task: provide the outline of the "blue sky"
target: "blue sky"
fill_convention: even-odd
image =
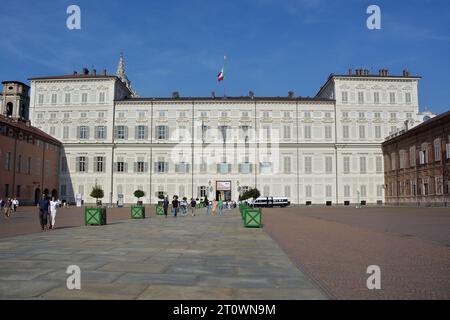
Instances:
[[[0,16],[0,29],[2,33],[0,44],[0,79],[26,81],[28,77],[71,73],[84,67],[115,72],[120,52],[124,52],[128,77],[140,96],[168,96],[176,89],[183,96],[209,96],[212,91],[223,95],[223,84],[218,84],[216,76],[223,63],[223,56],[227,55],[226,85],[227,95],[246,95],[250,89],[258,96],[285,96],[290,89],[300,96],[314,96],[330,73],[346,73],[349,68],[365,68],[377,73],[380,68],[389,68],[391,73],[400,74],[404,68],[423,77],[419,85],[420,106],[439,113],[450,109],[450,0],[413,0],[379,1],[351,0],[171,0],[162,1],[78,0],[44,0],[38,1],[18,0],[8,2]],[[382,13],[382,30],[369,30],[366,26],[366,8],[373,3],[379,5]],[[81,7],[81,30],[67,30],[66,25],[66,9],[72,3]]]

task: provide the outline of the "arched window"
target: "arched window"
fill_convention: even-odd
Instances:
[[[12,102],[8,102],[7,104],[6,111],[6,116],[11,117],[13,114],[13,104]]]

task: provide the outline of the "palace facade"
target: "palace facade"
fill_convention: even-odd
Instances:
[[[291,91],[284,97],[261,97],[249,92],[249,96],[237,97],[183,97],[176,91],[169,97],[138,97],[131,87],[121,57],[116,75],[87,70],[69,75],[31,78],[31,100],[30,115],[34,125],[63,142],[59,165],[60,177],[59,194],[62,199],[74,201],[77,195],[88,203],[96,201],[89,196],[92,186],[97,183],[103,187],[108,202],[135,203],[133,192],[139,188],[146,193],[143,203],[155,203],[162,194],[196,197],[206,196],[237,200],[240,193],[256,186],[264,196],[287,196],[293,204],[323,204],[384,203],[384,165],[381,144],[389,134],[403,128],[406,124],[414,126],[422,122],[424,114],[419,113],[418,96],[418,84],[420,77],[410,75],[407,70],[398,76],[390,75],[387,70],[380,70],[379,74],[373,76],[365,69],[343,75],[331,75],[314,98],[297,97]]]

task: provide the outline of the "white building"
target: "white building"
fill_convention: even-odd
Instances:
[[[131,88],[121,56],[117,75],[98,74],[84,70],[83,74],[35,78],[31,79],[30,117],[34,125],[62,141],[64,146],[60,167],[60,197],[72,202],[79,193],[87,203],[95,202],[89,195],[93,185],[97,183],[104,189],[106,202],[116,202],[121,196],[126,203],[136,202],[133,193],[137,188],[145,191],[144,203],[157,203],[159,193],[197,198],[202,196],[215,197],[219,193],[227,199],[237,200],[240,192],[255,186],[266,196],[287,196],[292,203],[333,204],[355,203],[361,201],[376,203],[384,200],[382,142],[391,132],[401,129],[407,120],[410,125],[420,121],[418,101],[418,82],[420,77],[412,76],[406,71],[400,76],[390,76],[386,70],[381,70],[379,75],[371,75],[364,69],[346,75],[331,75],[314,98],[295,97],[291,91],[287,97],[256,97],[251,92],[245,97],[182,97],[176,92],[169,98],[138,98]]]

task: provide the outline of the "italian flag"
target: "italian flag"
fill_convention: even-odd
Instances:
[[[218,80],[219,82],[223,80],[224,80],[224,68],[222,68],[218,75],[217,74]]]

